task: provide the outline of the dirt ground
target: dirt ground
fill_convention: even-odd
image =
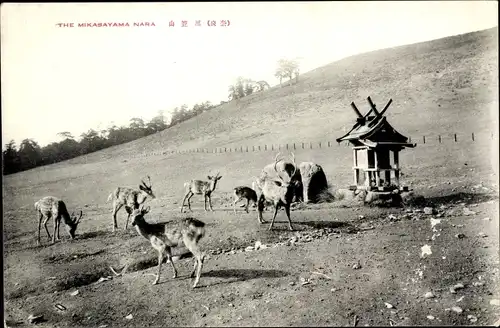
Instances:
[[[435,213],[429,216],[423,212],[424,206],[401,208],[374,208],[346,202],[301,206],[291,213],[297,232],[288,232],[284,212],[280,211],[275,231],[267,231],[268,225],[258,225],[254,208],[248,215],[239,207],[236,216],[227,203],[212,213],[203,213],[201,201],[193,203],[194,215],[207,223],[207,235],[199,244],[210,254],[204,265],[199,287],[192,290],[189,275],[193,266],[190,258],[176,261],[179,277],[173,280],[170,264],[163,264],[161,284],[152,285],[156,271],[156,252],[131,228],[113,234],[109,228],[82,232],[73,242],[65,235],[60,243],[51,246],[43,234],[42,247],[35,246],[32,232],[23,233],[6,240],[4,262],[6,323],[11,327],[28,325],[27,318],[31,315],[44,315],[39,327],[90,326],[94,327],[131,326],[320,326],[415,325],[490,325],[500,319],[499,243],[498,197],[493,193],[479,190],[457,193],[450,188],[428,192],[426,201],[433,206]],[[177,208],[165,206],[146,216],[151,221],[167,221],[158,217],[182,217]],[[108,267],[118,270],[126,265],[129,270],[122,276],[115,276]],[[422,256],[423,245],[430,246],[431,254]],[[261,249],[251,249],[257,240],[266,246]],[[107,217],[109,209],[92,209]],[[440,220],[432,229],[431,218]],[[122,212],[119,227],[125,227]],[[270,218],[271,212],[267,211],[264,218]],[[463,284],[454,290],[449,289],[458,284]]]

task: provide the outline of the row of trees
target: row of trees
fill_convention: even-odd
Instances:
[[[64,131],[57,134],[62,140],[58,142],[54,142],[44,147],[40,147],[34,139],[23,139],[18,148],[13,140],[6,144],[3,153],[3,174],[9,174],[33,168],[38,166],[50,164],[65,160],[131,141],[166,129],[216,107],[209,102],[205,102],[195,105],[190,109],[186,104],[175,108],[172,113],[170,123],[166,123],[163,111],[161,111],[147,123],[141,118],[131,118],[129,126],[118,126],[114,125],[104,130],[91,129],[80,135],[78,142],[70,132]],[[265,81],[255,81],[247,78],[239,77],[234,85],[229,86],[229,101],[242,98],[251,94],[269,89],[270,85]],[[280,82],[281,87],[284,79],[288,79],[291,86],[293,78],[298,82],[299,70],[299,65],[296,60],[280,59],[277,64],[275,76]],[[226,103],[223,100],[220,104]]]
[[[58,142],[54,142],[42,147],[33,139],[23,139],[19,146],[12,140],[6,144],[3,153],[3,174],[9,174],[29,169],[43,165],[51,164],[73,158],[82,155],[94,152],[109,147],[125,143],[163,130],[211,109],[214,107],[210,102],[202,102],[204,103],[194,105],[190,110],[187,105],[183,105],[179,108],[175,108],[169,124],[167,124],[163,111],[160,112],[148,122],[140,118],[132,118],[128,126],[119,126],[113,125],[107,129],[103,130],[90,129],[85,133],[81,134],[78,141],[70,132],[66,131],[57,133],[58,137],[63,139]]]

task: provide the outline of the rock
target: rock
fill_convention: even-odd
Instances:
[[[427,299],[433,298],[436,296],[431,292],[430,291],[424,294],[424,298]]]
[[[129,320],[133,319],[133,315],[131,314],[130,314],[125,317],[125,318]]]
[[[43,321],[44,320],[43,315],[33,315],[33,314],[28,317],[28,322],[32,324],[35,324]]]
[[[295,285],[295,281],[294,283],[293,281],[289,283],[290,286],[294,286]]]
[[[464,298],[464,296],[461,296],[460,298],[455,301],[457,302],[461,302]]]
[[[429,315],[426,317],[430,320],[434,320],[436,318],[434,317],[435,316]]]
[[[460,314],[461,313],[463,312],[462,308],[461,308],[457,306],[453,306],[451,309],[451,311],[455,312]]]
[[[477,213],[468,209],[470,208],[464,207],[463,210],[463,214],[467,216],[474,215]]]
[[[247,246],[245,249],[245,251],[250,252],[248,251],[253,251],[254,249],[254,247],[252,246]]]
[[[256,241],[254,246],[255,250],[259,250],[261,248],[262,244],[260,241]]]
[[[75,291],[70,294],[71,296],[75,296],[79,294],[79,291],[77,290]]]
[[[357,270],[361,268],[362,267],[359,261],[353,265],[352,268],[352,269]]]
[[[389,309],[391,309],[395,307],[391,304],[386,302],[384,302],[385,306]]]
[[[486,217],[482,220],[488,221],[492,220],[488,217]]]
[[[499,306],[500,306],[500,300],[498,299],[493,299],[491,300],[490,301],[490,305]]]
[[[456,292],[456,290],[463,289],[464,287],[464,285],[460,283],[459,283],[451,287],[450,288],[450,292],[453,294],[457,293]]]
[[[229,307],[233,307],[235,306],[231,303],[229,303],[228,305]]]
[[[425,207],[423,210],[425,214],[430,215],[432,215],[434,211],[435,210],[431,207]]]
[[[487,235],[483,232],[481,232],[477,235],[483,238],[487,237]]]
[[[473,286],[476,287],[483,286],[484,284],[484,282],[473,282]]]
[[[467,318],[471,323],[474,323],[478,321],[478,318],[476,316],[472,315],[468,315]]]
[[[454,236],[459,239],[461,239],[465,238],[465,234],[461,233],[457,234]]]

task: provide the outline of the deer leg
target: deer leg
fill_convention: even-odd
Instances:
[[[161,269],[161,265],[163,261],[164,257],[163,250],[162,248],[158,248],[158,266],[156,279],[154,280],[153,285],[154,285],[158,284],[160,277]]]
[[[173,262],[170,246],[169,248],[167,245],[166,250],[166,254],[168,261],[170,261],[172,267],[173,273],[172,279],[173,277],[173,279],[177,278],[177,271]]]
[[[197,271],[193,270],[192,277],[195,273],[195,280],[192,287],[196,288],[199,282],[203,265],[204,258],[204,254],[203,253],[200,249],[197,241],[188,237],[184,237],[183,240],[186,247],[193,255],[197,263],[197,265],[195,265],[196,270]]]
[[[50,242],[51,238],[47,225],[47,223],[50,218],[50,216],[47,216],[44,221],[43,223],[47,234],[48,235],[48,239]]]
[[[211,211],[213,212],[214,211],[212,207],[211,198],[211,196],[212,195],[208,196],[209,206]]]
[[[207,211],[208,211],[207,208],[207,197],[208,196],[204,195],[204,210]]]
[[[270,225],[269,230],[272,230],[273,225],[279,209],[279,205],[276,205],[275,208],[274,215]]]
[[[246,209],[245,207],[246,213],[249,213],[248,207],[249,207],[250,200],[248,199],[247,198]]]
[[[40,213],[39,219],[38,232],[37,245],[40,245],[40,233],[41,227],[43,216],[44,215]]]
[[[184,205],[185,207],[185,202],[188,197],[190,193],[189,191],[188,193],[186,193],[183,199],[183,201],[181,207],[181,213],[183,213]],[[189,204],[189,201],[188,202]]]
[[[132,207],[129,207],[125,206],[126,211],[128,215],[126,222],[125,230],[127,230],[128,226],[128,224],[130,217],[132,213]]]
[[[52,237],[52,243],[55,243],[56,239],[57,228],[58,226],[58,222],[60,219],[59,217],[55,217],[54,220],[54,233]]]
[[[58,221],[57,230],[57,240],[60,240],[60,221]]]
[[[196,277],[195,276],[196,271],[197,267],[198,261],[194,256],[193,259],[194,265],[193,270],[190,276],[192,278]]]
[[[258,201],[257,207],[258,215],[258,219],[261,224],[265,223],[264,219],[263,218],[262,211],[263,213],[264,207],[265,197],[262,195],[261,195]]]
[[[289,228],[292,232],[294,230],[292,226],[292,223],[290,217],[290,205],[286,205],[288,206],[285,206],[285,210],[288,220],[289,224]]]
[[[194,193],[190,193],[192,194],[189,196],[187,200],[188,202],[188,208],[192,213],[192,210],[190,206],[190,200],[194,195]]]
[[[115,228],[116,229],[118,228],[116,216],[118,211],[122,208],[123,204],[119,204],[113,203],[113,232],[115,232]]]

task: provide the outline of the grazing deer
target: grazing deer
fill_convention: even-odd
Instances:
[[[205,253],[201,251],[198,245],[199,240],[205,235],[205,223],[193,218],[186,218],[169,227],[169,223],[162,223],[150,224],[145,221],[144,217],[150,210],[149,206],[145,209],[134,209],[132,215],[133,217],[132,224],[140,235],[149,240],[153,248],[158,251],[158,270],[153,285],[159,282],[161,270],[161,265],[165,255],[171,264],[173,271],[173,278],[177,278],[177,271],[174,265],[172,258],[171,248],[182,244],[194,255],[194,268],[191,274],[191,278],[196,277],[193,286],[194,289],[199,281],[203,264]]]
[[[275,210],[273,218],[270,225],[269,230],[273,230],[272,229],[278,210],[282,205],[285,209],[289,224],[289,229],[293,231],[293,229],[290,217],[290,208],[294,195],[295,184],[291,181],[297,169],[294,158],[293,153],[292,154],[292,163],[294,167],[293,173],[285,179],[282,178],[276,167],[279,161],[279,153],[275,157],[274,169],[276,173],[276,177],[266,176],[263,181],[258,179],[257,182],[262,191],[258,203],[258,219],[260,223],[266,223],[263,219],[262,214],[266,200],[272,202]]]
[[[60,227],[61,219],[65,223],[67,232],[73,240],[75,236],[76,229],[83,215],[82,210],[78,218],[74,215],[74,211],[70,216],[64,202],[56,197],[51,196],[47,196],[34,203],[35,208],[40,215],[39,219],[37,245],[40,245],[40,232],[43,218],[43,223],[48,236],[49,242],[51,238],[47,225],[48,220],[52,217],[54,218],[54,233],[52,237],[52,243],[55,243],[57,233],[57,240],[60,240]]]
[[[135,190],[131,188],[125,187],[117,187],[108,197],[107,202],[113,201],[113,232],[118,228],[116,216],[118,211],[124,206],[126,211],[128,215],[126,223],[125,230],[128,228],[128,223],[133,210],[138,208],[150,197],[154,200],[156,197],[152,190],[152,185],[151,180],[149,176],[147,176],[149,182],[149,186],[141,179],[141,185],[139,185],[139,190]]]
[[[251,200],[255,205],[257,202],[257,194],[254,189],[244,186],[239,186],[234,188],[234,197],[235,199],[233,204],[234,212],[235,214],[236,212],[236,203],[243,199],[247,200],[245,209],[247,214],[248,212],[249,214],[248,207]]]
[[[210,210],[213,211],[211,200],[211,193],[215,190],[217,183],[223,176],[219,176],[219,172],[214,176],[208,176],[209,181],[193,180],[184,183],[185,193],[181,208],[181,214],[184,208],[186,199],[187,199],[188,207],[191,212],[190,200],[195,194],[204,196],[204,208],[207,212],[207,199],[208,199]]]

